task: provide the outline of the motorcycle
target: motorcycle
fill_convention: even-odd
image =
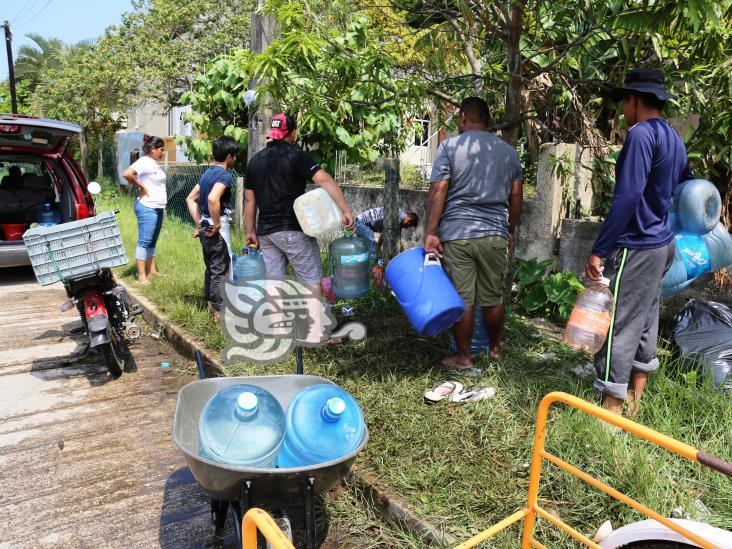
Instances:
[[[135,318],[142,313],[142,307],[133,305],[125,288],[117,283],[110,269],[104,268],[92,273],[64,280],[64,285],[69,300],[60,306],[60,310],[64,312],[76,307],[79,313],[85,330],[89,337],[89,347],[101,354],[111,375],[118,378],[124,371],[134,371],[135,367],[133,358],[128,347],[129,342],[140,338],[141,330]],[[88,191],[94,196],[102,190],[96,182],[89,182]]]

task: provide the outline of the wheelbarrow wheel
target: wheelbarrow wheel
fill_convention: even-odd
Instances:
[[[272,517],[276,524],[289,540],[291,542],[293,542],[293,535],[291,523],[289,518],[283,510],[282,512],[272,514]],[[273,549],[272,545],[268,541],[265,545],[264,549]]]
[[[639,541],[624,545],[620,549],[692,549],[696,546],[689,545],[684,543],[661,540],[646,540],[644,541]]]

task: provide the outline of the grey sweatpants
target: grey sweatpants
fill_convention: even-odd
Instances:
[[[656,355],[658,330],[661,281],[674,260],[675,242],[661,248],[645,250],[617,248],[606,258],[603,275],[610,279],[610,289],[615,299],[615,306],[607,339],[603,347],[595,356],[594,362],[598,377],[593,384],[596,389],[609,396],[625,399],[631,372],[649,372],[658,368],[659,362]]]

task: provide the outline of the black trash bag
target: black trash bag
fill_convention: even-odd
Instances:
[[[705,371],[712,375],[714,386],[718,388],[732,389],[732,328],[732,311],[726,306],[721,303],[701,301],[692,299],[681,309],[674,319],[674,338],[683,355],[700,361]]]

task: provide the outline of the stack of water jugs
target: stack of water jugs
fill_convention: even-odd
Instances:
[[[718,190],[710,181],[695,179],[680,184],[675,193],[670,218],[675,237],[676,248],[674,262],[662,281],[662,296],[667,297],[672,296],[684,289],[703,274],[716,271],[732,265],[732,239],[723,223],[719,221],[721,210],[721,200]]]
[[[365,429],[364,419],[359,405],[349,393],[335,385],[326,383],[308,386],[294,396],[285,412],[275,397],[268,391],[258,386],[245,384],[233,385],[216,393],[204,407],[199,422],[200,452],[203,457],[219,462],[245,467],[298,467],[319,464],[344,457],[356,450],[362,441]]]

